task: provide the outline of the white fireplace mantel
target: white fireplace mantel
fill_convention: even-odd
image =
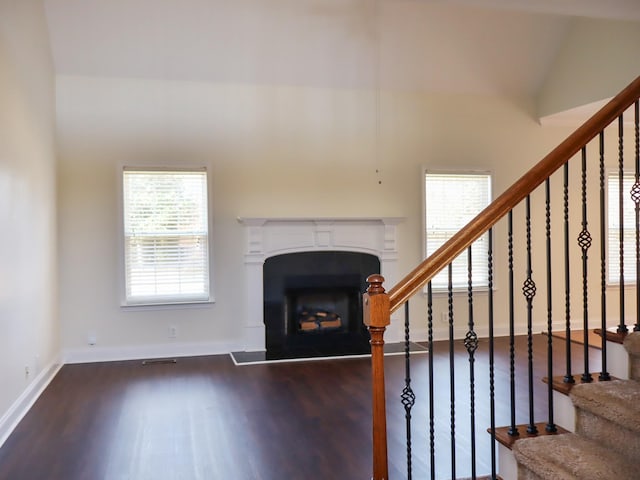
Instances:
[[[239,217],[238,221],[245,227],[245,253],[244,257],[245,273],[245,351],[265,351],[265,329],[263,315],[263,266],[266,259],[273,256],[288,253],[314,251],[349,251],[367,253],[375,255],[380,259],[381,273],[385,278],[385,285],[393,285],[397,280],[397,225],[404,219],[396,217],[275,218],[258,217]],[[401,330],[396,327],[399,322],[392,322],[386,337],[388,341],[398,341],[401,337]]]

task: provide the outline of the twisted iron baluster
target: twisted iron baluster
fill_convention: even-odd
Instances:
[[[464,344],[469,356],[470,390],[470,420],[471,462],[472,478],[476,479],[476,464],[475,421],[475,355],[478,345],[478,340],[476,332],[474,331],[473,300],[472,269],[472,246],[468,247],[468,262],[467,266],[468,272],[468,330],[465,337]]]
[[[488,230],[488,321],[489,343],[489,386],[490,408],[490,422],[491,444],[491,479],[497,479],[495,427],[495,386],[494,363],[494,315],[493,292],[493,251],[492,247],[493,239],[493,228]]]
[[[405,409],[406,429],[407,467],[407,479],[412,480],[412,456],[411,451],[412,447],[411,436],[411,410],[415,403],[415,395],[411,387],[410,364],[410,338],[409,315],[409,301],[404,303],[405,321],[405,386],[401,395],[401,401]]]
[[[565,277],[565,311],[566,337],[565,341],[566,351],[566,372],[563,381],[566,383],[576,383],[572,373],[571,350],[570,294],[570,272],[569,249],[569,168],[566,162],[563,169],[563,193],[564,215],[564,255]]]
[[[592,381],[592,377],[589,370],[589,354],[588,331],[588,290],[587,267],[588,251],[592,242],[591,236],[587,228],[587,189],[586,185],[587,175],[587,160],[586,147],[582,147],[582,229],[578,237],[578,243],[582,252],[583,297],[583,326],[584,340],[583,344],[584,352],[584,372],[581,377],[582,382],[588,383]]]
[[[449,335],[449,354],[450,376],[450,422],[451,444],[451,468],[452,478],[456,478],[456,458],[455,437],[455,381],[454,350],[454,321],[453,298],[452,266],[451,262],[448,266],[448,313]]]
[[[545,428],[546,432],[556,432],[557,430],[554,420],[553,387],[553,359],[552,336],[552,277],[551,272],[552,268],[551,255],[551,213],[550,190],[550,180],[547,178],[545,182],[545,212],[546,240],[547,294],[547,373],[549,381],[548,384],[548,422]]]
[[[533,381],[533,351],[532,340],[533,342],[532,325],[533,299],[536,293],[536,285],[532,278],[531,253],[531,226],[530,203],[530,196],[527,195],[525,204],[526,214],[526,235],[527,269],[527,277],[523,285],[522,290],[527,302],[527,341],[528,363],[529,423],[526,430],[528,434],[537,434],[538,432],[534,420],[534,405],[533,392],[534,388]]]
[[[515,436],[519,435],[518,429],[516,425],[515,410],[515,337],[514,326],[515,322],[514,315],[514,284],[513,261],[513,213],[509,210],[508,217],[508,260],[509,282],[509,352],[510,366],[509,370],[510,374],[510,427],[507,433],[511,436]]]
[[[619,262],[620,304],[619,308],[620,314],[620,319],[617,331],[620,333],[627,333],[628,331],[625,320],[625,298],[624,261],[624,209],[623,204],[624,176],[624,162],[623,115],[618,116],[618,148],[619,152],[618,165],[619,201]]]
[[[601,342],[601,352],[602,370],[599,376],[599,381],[605,381],[610,380],[610,375],[607,370],[607,346],[606,333],[607,325],[606,302],[606,242],[605,211],[606,207],[605,200],[605,166],[604,155],[605,151],[604,134],[603,130],[599,136],[599,151],[600,157],[599,161],[600,173],[600,235],[601,285],[601,329],[602,333]]]
[[[635,120],[634,124],[635,130],[635,183],[632,189],[631,197],[635,204],[636,248],[636,323],[634,327],[634,331],[640,331],[640,106],[640,101],[636,100],[634,107],[635,113]]]
[[[434,390],[434,382],[433,367],[434,363],[433,344],[433,305],[432,284],[430,280],[427,285],[428,326],[428,358],[429,372],[428,377],[429,399],[429,434],[430,456],[430,466],[431,480],[436,480],[435,469],[435,413]]]

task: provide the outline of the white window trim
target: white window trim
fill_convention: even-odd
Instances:
[[[203,308],[216,302],[215,295],[215,282],[213,252],[213,232],[213,179],[209,165],[201,164],[184,163],[179,166],[165,162],[138,162],[134,164],[119,163],[116,168],[117,202],[118,237],[117,288],[119,298],[118,302],[120,307],[125,310],[153,310],[195,308]],[[183,301],[134,303],[127,301],[125,274],[125,246],[123,173],[125,169],[130,170],[136,169],[154,171],[190,171],[203,170],[207,171],[208,245],[209,291],[208,300]]]
[[[421,177],[421,189],[422,193],[421,198],[421,219],[422,231],[421,235],[422,247],[422,258],[426,259],[427,255],[426,228],[427,230],[426,207],[426,174],[433,174],[470,175],[485,175],[489,176],[489,204],[494,200],[494,176],[493,171],[481,169],[448,169],[432,168],[423,166]],[[432,294],[435,296],[440,296],[448,294],[448,287],[432,287]],[[472,285],[473,293],[487,293],[490,285]],[[468,293],[468,286],[453,286],[452,293],[456,295],[464,294]],[[427,284],[423,288],[423,293],[427,294]],[[491,290],[496,290],[495,280]]]

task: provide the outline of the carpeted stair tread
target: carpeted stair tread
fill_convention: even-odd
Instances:
[[[574,434],[569,434],[543,436],[523,439],[516,441],[513,447],[513,452],[520,465],[520,469],[526,468],[538,478],[545,480],[635,480],[639,479],[637,466],[627,460],[616,452],[605,448],[595,442]]]
[[[570,396],[575,406],[634,432],[640,433],[640,386],[640,382],[632,380],[613,380],[611,381],[576,385],[571,391]]]

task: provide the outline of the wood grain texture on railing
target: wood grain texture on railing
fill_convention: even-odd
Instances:
[[[371,338],[370,342],[371,346],[372,384],[373,388],[372,395],[373,459],[373,480],[388,480],[387,439],[386,416],[385,384],[384,377],[384,335],[386,328],[390,323],[390,312],[388,296],[382,286],[384,279],[381,275],[374,274],[368,277],[369,288],[363,296],[363,313],[364,321],[369,330]]]
[[[607,126],[617,118],[640,97],[640,77],[638,77],[595,114],[554,149],[450,239],[388,291],[391,312],[396,310],[433,277],[487,231],[552,174],[568,161]]]

